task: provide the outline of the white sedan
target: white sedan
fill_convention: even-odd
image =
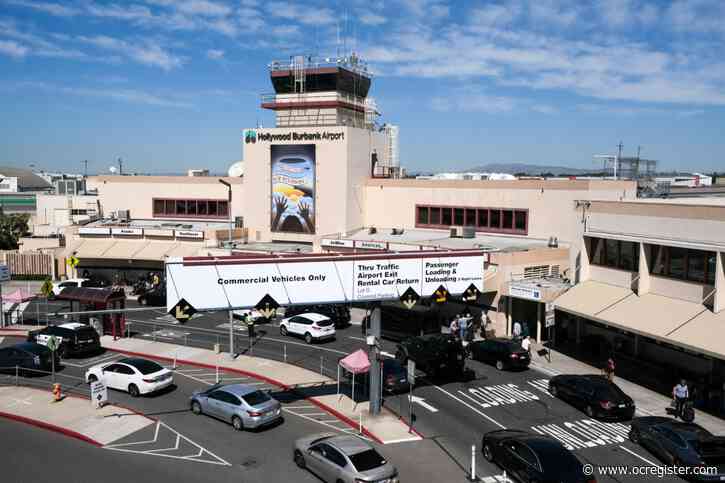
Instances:
[[[128,392],[133,397],[154,392],[170,386],[173,382],[172,372],[153,361],[139,358],[125,358],[110,363],[106,363],[91,367],[86,371],[85,378],[88,383],[101,381],[109,388]]]
[[[331,319],[323,315],[315,313],[304,313],[283,319],[280,323],[280,331],[281,335],[293,334],[294,335],[302,336],[308,344],[318,340],[334,338],[336,333],[334,323]]]

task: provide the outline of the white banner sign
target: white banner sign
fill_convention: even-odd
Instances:
[[[110,228],[96,227],[80,227],[78,233],[82,235],[85,234],[101,235],[100,234],[106,235],[110,234]]]
[[[139,228],[112,228],[111,232],[113,235],[130,236],[139,236],[143,235],[143,229]]]
[[[150,236],[161,237],[172,238],[174,235],[174,230],[158,229],[148,229],[148,228],[144,230],[147,237]]]
[[[197,310],[249,308],[255,306],[267,293],[281,305],[344,302],[371,300],[398,299],[410,286],[422,297],[430,297],[441,284],[452,294],[462,294],[472,283],[479,291],[483,291],[484,254],[468,252],[460,254],[450,252],[440,253],[338,256],[334,258],[286,257],[272,259],[222,260],[196,260],[185,263],[179,259],[166,262],[167,302],[169,309],[183,298]]]
[[[175,230],[175,236],[178,238],[186,238],[203,239],[204,237],[204,232],[202,231],[191,231],[179,230]]]
[[[9,267],[6,265],[0,265],[0,282],[7,281],[9,281],[11,278]]]
[[[91,383],[91,400],[93,407],[97,408],[101,408],[106,404],[107,400],[107,388],[104,382],[100,381],[95,381]]]
[[[323,239],[321,242],[321,246],[326,247],[333,247],[354,248],[354,240],[328,239]]]
[[[541,300],[541,293],[540,289],[531,287],[526,285],[516,285],[512,283],[509,287],[509,296],[533,300]]]
[[[354,243],[355,248],[373,250],[387,250],[387,243],[383,242],[371,241],[364,241],[356,240]]]

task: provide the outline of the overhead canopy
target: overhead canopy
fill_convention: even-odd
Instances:
[[[665,342],[714,357],[725,359],[725,349],[721,343],[725,338],[725,311],[717,315],[701,304],[653,294],[646,294],[639,296],[628,289],[592,281],[586,281],[574,287],[557,299],[555,303],[557,309],[613,327]]]
[[[348,371],[354,374],[366,373],[370,367],[370,362],[368,356],[364,350],[358,348],[358,350],[350,354],[339,361],[339,364]]]
[[[103,254],[103,258],[131,259],[136,258],[135,254],[143,249],[147,242],[127,241],[117,241],[107,250]]]
[[[103,257],[105,252],[115,243],[113,240],[87,239],[77,247],[75,256],[80,259],[87,258],[99,258]]]
[[[78,287],[65,287],[55,299],[76,301],[90,303],[107,303],[119,300],[125,300],[125,294],[123,290],[117,290],[102,288]]]

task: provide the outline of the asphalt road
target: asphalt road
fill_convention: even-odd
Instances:
[[[500,372],[493,367],[469,360],[468,367],[476,374],[471,380],[450,382],[421,379],[414,391],[413,411],[416,416],[415,429],[442,448],[459,467],[462,475],[470,466],[471,445],[477,445],[477,474],[488,478],[501,474],[501,470],[485,461],[480,454],[481,436],[488,431],[504,428],[515,428],[544,433],[555,437],[571,448],[582,461],[598,465],[661,465],[659,461],[645,450],[627,441],[628,423],[607,424],[594,421],[562,401],[551,397],[546,389],[549,376],[533,369],[517,372]],[[277,327],[271,324],[257,327],[258,336],[251,348],[245,327],[236,329],[235,346],[239,352],[249,351],[254,355],[286,361],[336,377],[336,360],[365,345],[358,325],[339,330],[336,339],[325,343],[306,345],[303,340],[279,335]],[[184,325],[177,324],[166,314],[160,311],[128,314],[134,337],[155,338],[160,341],[207,347],[219,342],[223,351],[228,350],[228,317],[226,313],[201,314]],[[230,455],[227,445],[259,435],[249,434],[239,435],[215,421],[202,421],[185,411],[186,399],[195,386],[176,377],[179,386],[174,393],[163,397],[165,404],[155,404],[153,398],[131,401],[122,399],[118,402],[141,405],[144,410],[157,412],[168,423],[182,428],[199,444],[223,448],[221,457],[243,468],[247,456]],[[275,434],[319,431],[318,423],[304,420],[295,422],[288,416],[284,425],[269,430],[271,445],[264,443],[257,448],[251,445],[251,455],[262,468],[270,467],[267,476],[274,481],[285,479],[288,471],[295,471],[295,481],[303,481],[289,462],[274,467],[264,458],[277,443],[289,444],[290,439],[276,439]],[[385,405],[409,421],[409,401],[407,395],[386,396]],[[643,477],[598,477],[598,481],[636,481]],[[395,344],[384,340],[381,349],[391,356],[395,351]],[[209,431],[210,425],[223,426],[219,430]],[[665,477],[662,481],[680,481],[674,477]],[[244,469],[251,474],[255,469]]]

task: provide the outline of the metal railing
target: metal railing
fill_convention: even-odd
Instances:
[[[0,367],[0,385],[8,385],[23,386],[46,389],[50,390],[57,383],[61,384],[62,390],[66,393],[72,393],[87,396],[89,395],[89,391],[86,381],[81,377],[68,375],[63,373],[27,368],[16,365]]]

